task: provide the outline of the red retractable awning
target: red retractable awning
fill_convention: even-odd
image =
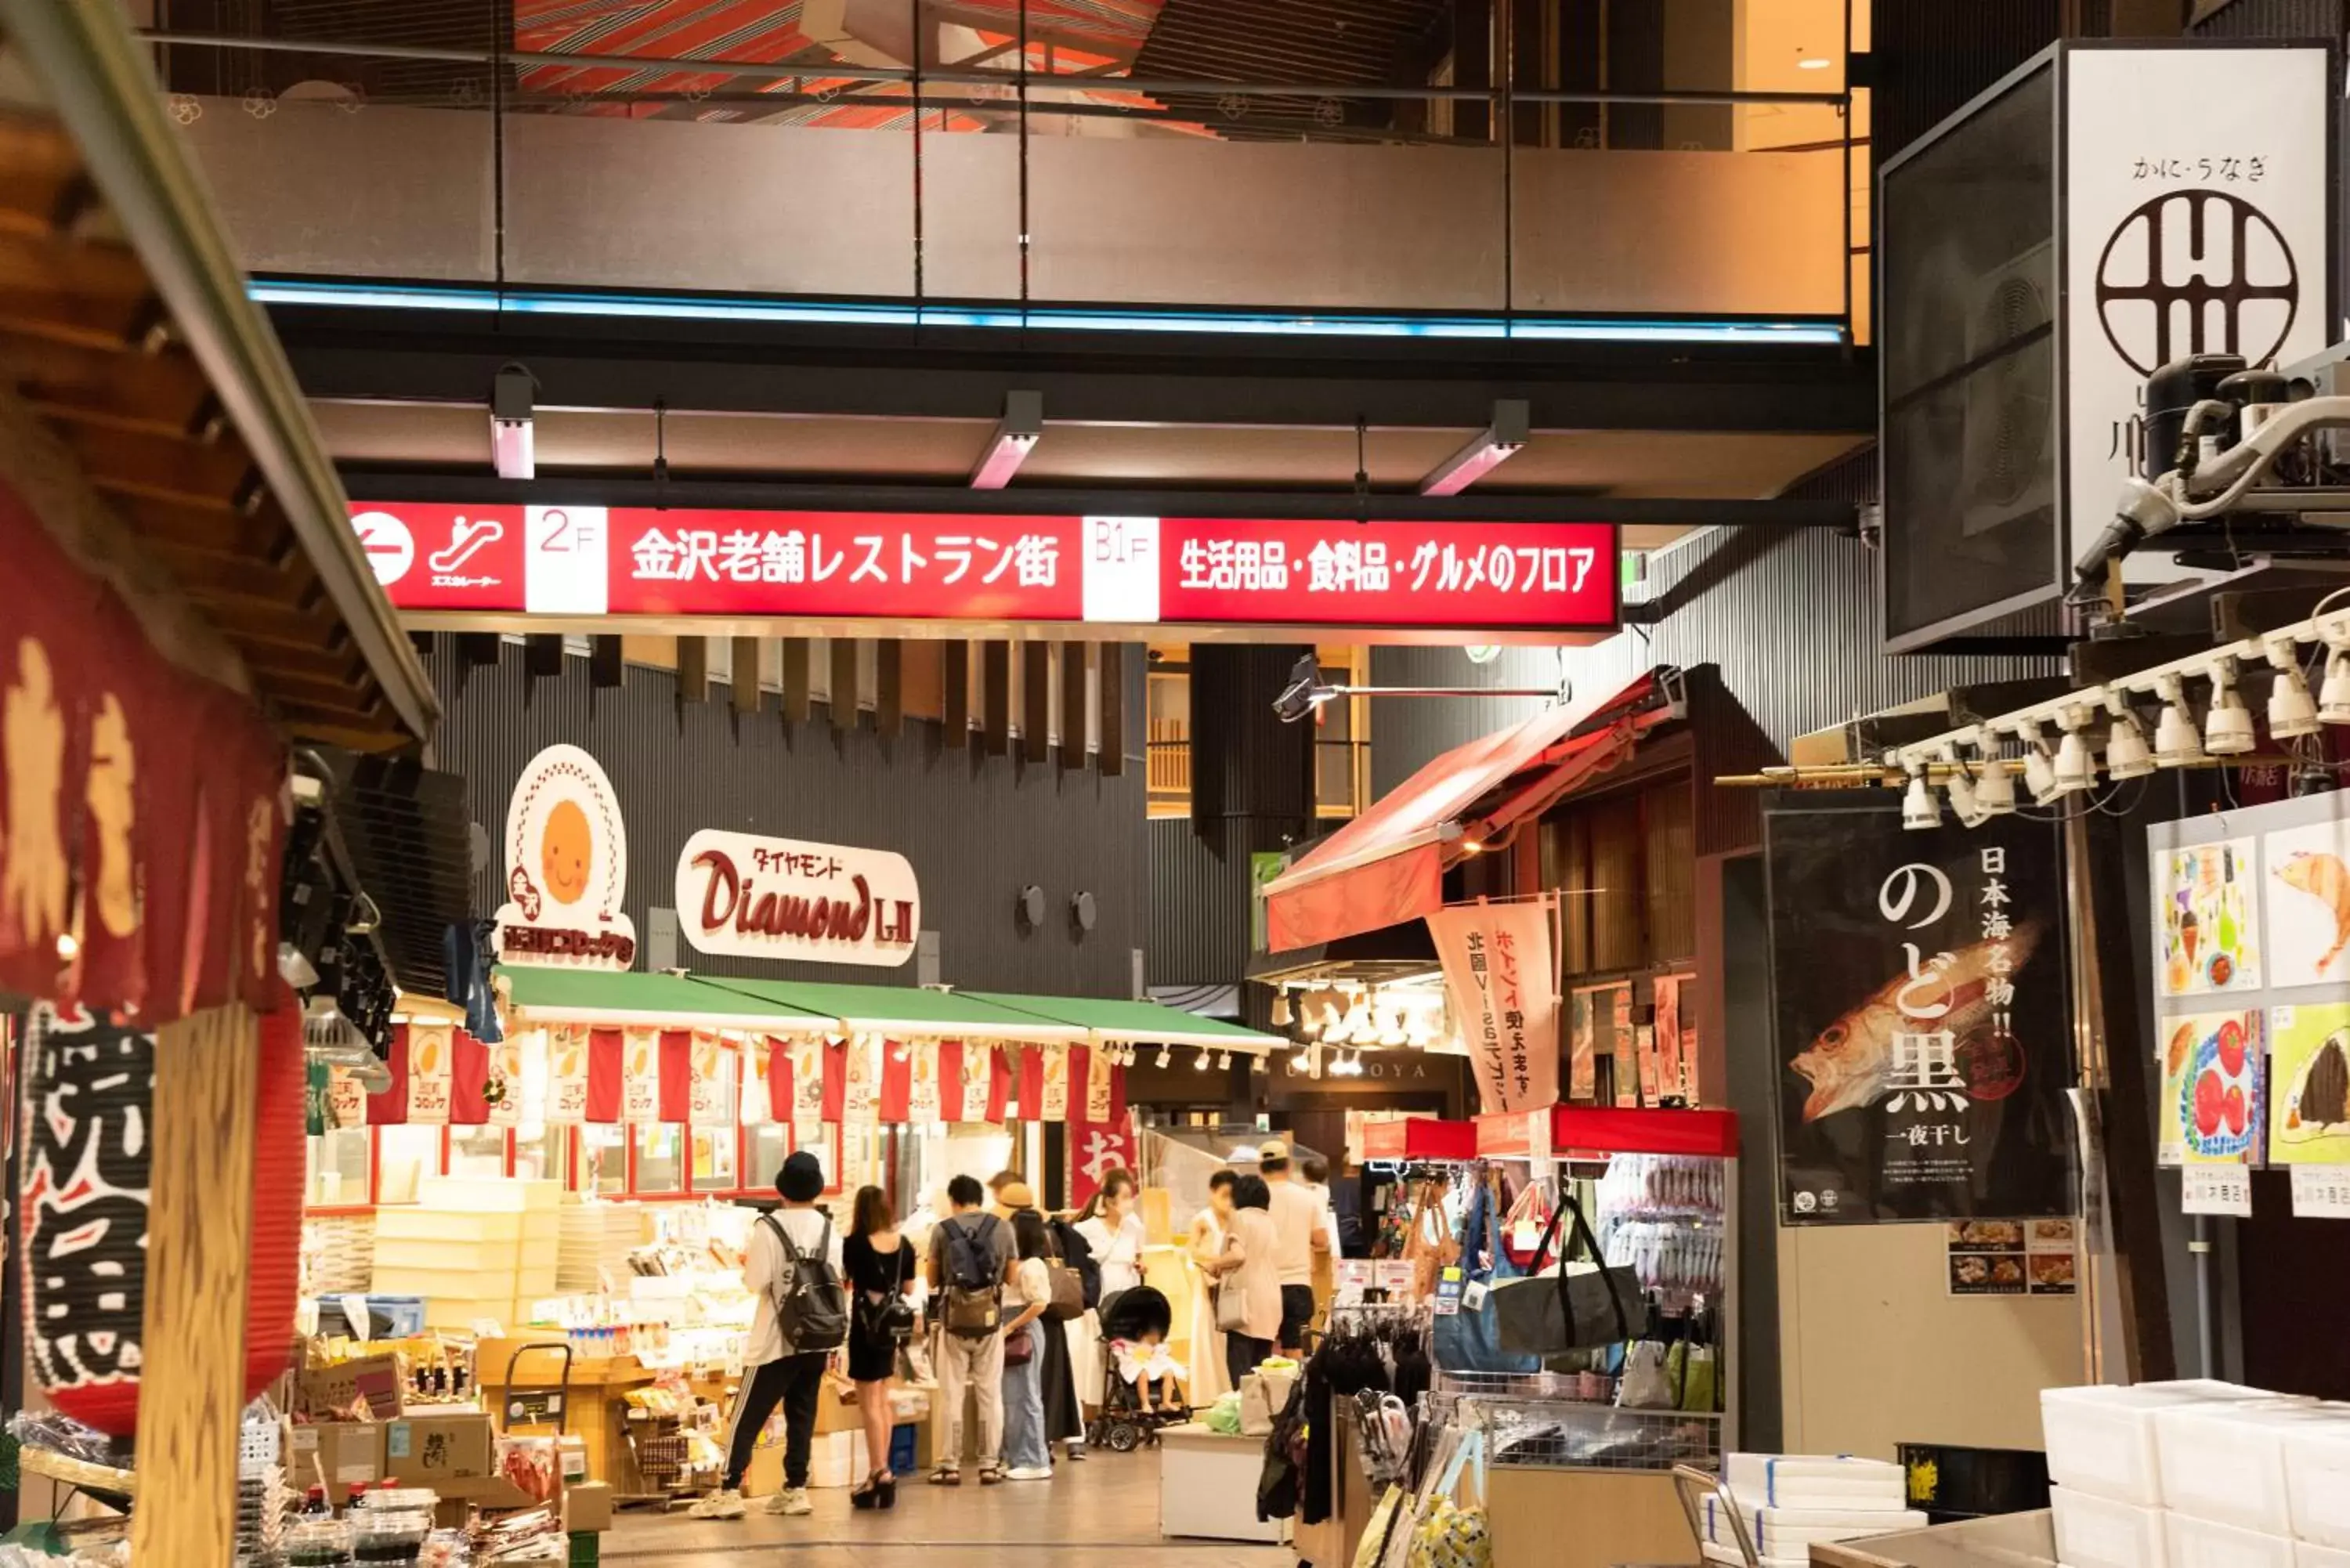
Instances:
[[[1627,758],[1641,732],[1680,715],[1676,671],[1652,670],[1598,703],[1565,704],[1442,754],[1315,847],[1267,887],[1267,950],[1284,952],[1422,917],[1442,908],[1442,871],[1465,856],[1482,849],[1487,837],[1538,813]]]

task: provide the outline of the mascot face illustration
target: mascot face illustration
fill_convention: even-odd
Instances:
[[[587,815],[576,802],[566,800],[557,802],[547,815],[541,843],[542,869],[547,892],[558,902],[567,905],[577,903],[587,890],[593,857],[593,840]]]

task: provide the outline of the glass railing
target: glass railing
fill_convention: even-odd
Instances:
[[[267,28],[225,31],[219,18],[248,9],[159,0],[152,47],[174,114],[255,273],[414,286],[409,301],[538,309],[741,310],[745,298],[851,319],[1139,325],[1203,311],[1263,329],[1611,336],[1627,323],[1839,333],[1855,318],[1868,153],[1845,77],[1851,0],[1686,6],[1615,0],[1514,36],[1509,7],[1383,0],[1209,7],[1190,0],[947,0],[815,9],[536,0],[283,0]]]

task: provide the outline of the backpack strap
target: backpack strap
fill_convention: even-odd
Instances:
[[[785,1262],[789,1265],[795,1265],[802,1261],[802,1255],[773,1211],[761,1215],[761,1220],[775,1235],[784,1250]],[[828,1254],[829,1221],[827,1217],[826,1220],[827,1233],[825,1250]]]

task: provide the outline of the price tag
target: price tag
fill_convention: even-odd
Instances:
[[[1488,1286],[1484,1282],[1470,1281],[1461,1293],[1461,1305],[1463,1310],[1474,1313],[1481,1309],[1488,1293]]]
[[[2350,1167],[2337,1166],[2293,1165],[2291,1169],[2293,1214],[2300,1218],[2350,1218]]]
[[[2249,1168],[2240,1165],[2190,1165],[2182,1169],[2183,1212],[2248,1217],[2252,1213]]]
[[[1521,1219],[1512,1225],[1510,1246],[1514,1252],[1530,1253],[1540,1245],[1545,1227],[1544,1223],[1531,1219]]]
[[[1465,1272],[1458,1266],[1448,1266],[1442,1270],[1437,1288],[1433,1308],[1434,1315],[1455,1315],[1459,1314],[1465,1278]]]

